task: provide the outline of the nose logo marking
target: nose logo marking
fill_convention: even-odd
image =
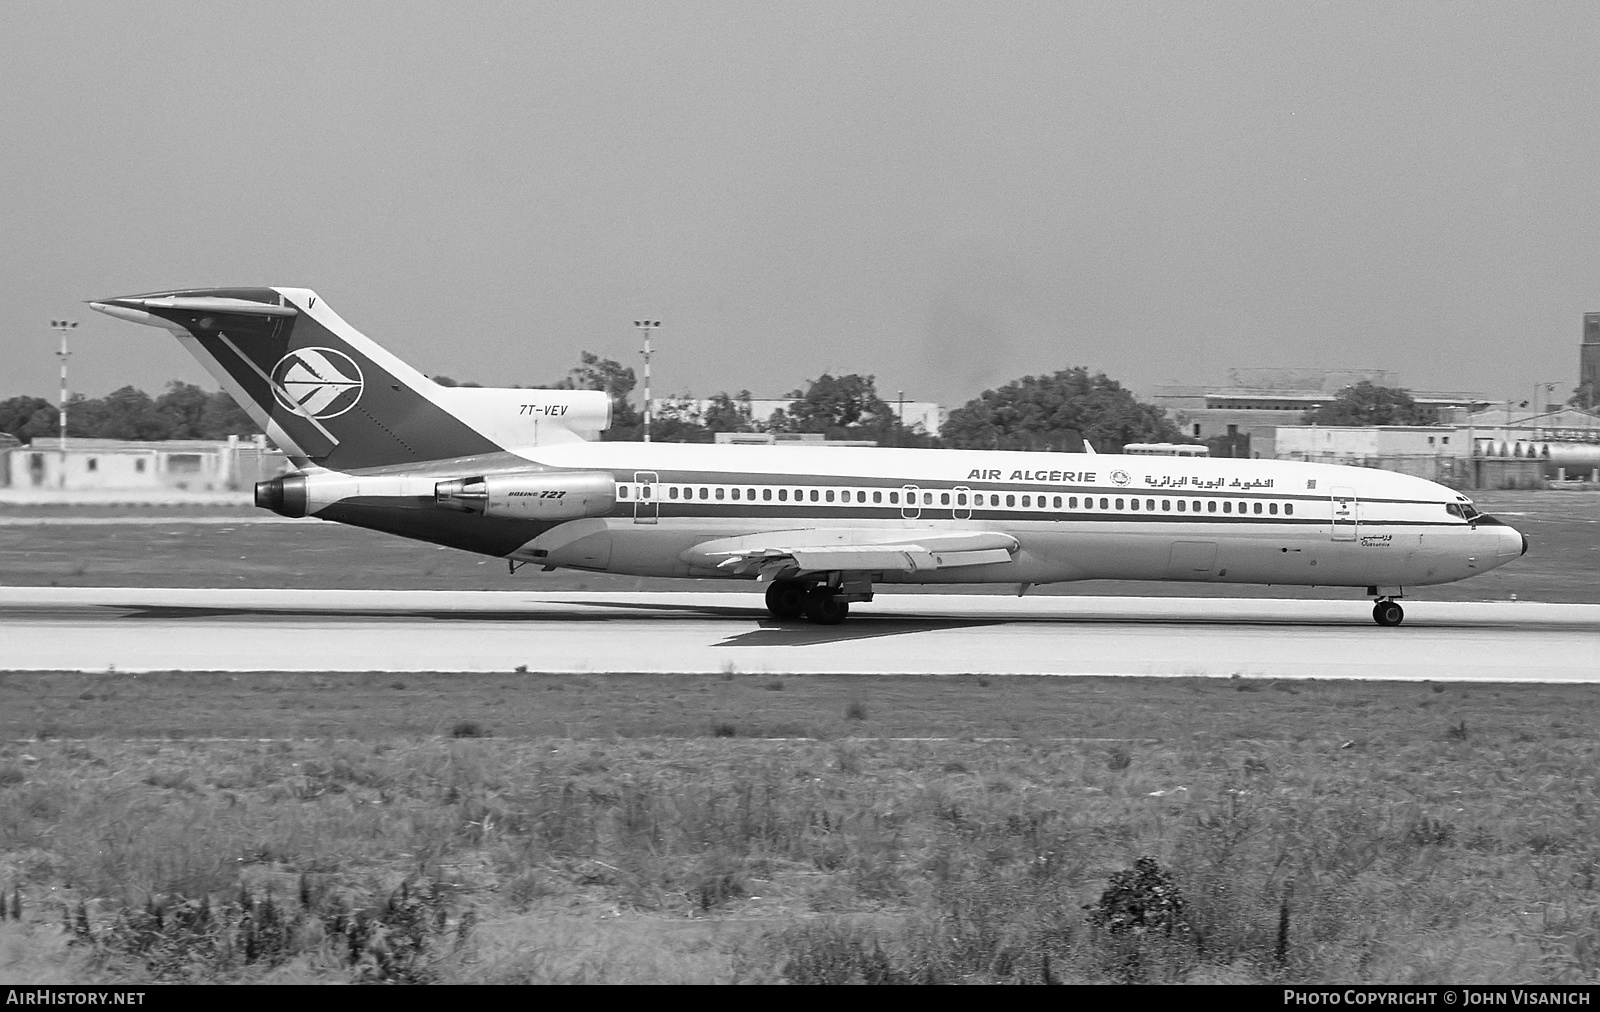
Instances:
[[[275,394],[281,405],[297,414],[314,419],[328,419],[342,414],[354,407],[361,397],[364,387],[362,371],[348,355],[331,348],[310,347],[295,350],[284,356],[274,367],[271,374]]]

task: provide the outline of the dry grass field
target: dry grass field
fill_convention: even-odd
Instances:
[[[0,714],[31,698],[62,716],[43,739],[0,746],[0,884],[22,918],[0,922],[0,980],[559,981],[1594,981],[1600,974],[1600,827],[1596,823],[1595,693],[1587,687],[1170,680],[552,676],[317,679],[262,675],[208,687],[204,676],[82,677],[6,675]],[[190,740],[208,732],[247,740]]]
[[[546,675],[533,671],[498,675],[0,674],[0,982],[264,981],[297,982],[1126,982],[1589,982],[1600,980],[1600,842],[1595,751],[1600,692],[1589,686],[1166,679]],[[558,574],[511,582],[491,563],[347,529],[177,524],[0,528],[0,580],[14,584],[207,586],[632,587],[634,581]],[[1485,577],[1418,596],[1598,601],[1600,495],[1482,496],[1534,539],[1531,556]],[[1161,588],[1099,584],[1069,592],[1153,592]]]

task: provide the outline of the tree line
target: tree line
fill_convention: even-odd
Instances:
[[[1046,374],[1026,376],[982,393],[951,412],[937,434],[903,425],[893,406],[878,394],[872,374],[823,375],[786,394],[791,403],[760,422],[752,417],[750,391],[718,392],[703,403],[686,395],[665,398],[651,419],[653,441],[711,443],[719,432],[811,433],[834,439],[872,440],[883,446],[1079,451],[1085,438],[1100,452],[1116,452],[1130,442],[1189,442],[1160,408],[1140,401],[1118,381],[1080,366]],[[155,399],[129,385],[98,399],[74,395],[68,404],[68,435],[132,440],[215,439],[259,433],[260,429],[229,395],[175,380]],[[1327,403],[1305,413],[1303,422],[1327,425],[1433,424],[1438,418],[1432,409],[1417,405],[1406,391],[1363,382],[1347,388]],[[599,390],[611,396],[614,422],[601,438],[616,441],[638,440],[643,435],[643,413],[631,401],[638,380],[633,369],[584,350],[579,365],[545,388]],[[0,402],[0,430],[24,441],[57,435],[57,407],[41,397],[19,396]],[[443,385],[479,386],[441,375],[433,378]]]
[[[823,375],[784,395],[791,403],[759,421],[752,416],[750,391],[716,393],[702,402],[685,394],[660,401],[652,418],[651,436],[654,441],[710,443],[721,432],[758,432],[819,434],[828,439],[872,440],[883,446],[1080,451],[1086,438],[1101,452],[1115,452],[1128,442],[1187,441],[1161,408],[1143,403],[1117,381],[1081,366],[1046,375],[1027,376],[984,393],[952,412],[936,434],[903,424],[893,405],[879,395],[873,374]],[[630,400],[638,381],[634,369],[584,350],[578,366],[550,388],[602,390],[612,398],[613,421],[602,440],[637,441],[643,433],[643,414]],[[435,376],[435,382],[457,385],[449,376]]]
[[[224,439],[231,435],[254,435],[262,430],[226,392],[206,390],[195,385],[173,379],[165,392],[154,398],[131,386],[125,386],[101,398],[90,398],[78,393],[69,397],[67,436],[147,441],[173,439]],[[11,434],[23,442],[59,435],[58,404],[43,398],[24,395],[0,401],[0,432]]]

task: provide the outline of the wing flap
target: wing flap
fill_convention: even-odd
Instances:
[[[692,565],[726,570],[743,575],[756,571],[764,580],[785,572],[857,571],[912,572],[1009,562],[1019,546],[1015,537],[994,532],[938,532],[923,530],[835,529],[828,530],[812,529],[742,536],[701,543],[683,553],[682,558]]]

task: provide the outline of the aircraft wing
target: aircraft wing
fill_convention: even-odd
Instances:
[[[742,576],[756,573],[763,581],[787,574],[829,571],[918,572],[939,569],[1009,563],[1019,546],[1015,537],[997,532],[948,532],[846,528],[842,529],[806,529],[741,536],[700,543],[682,554],[683,560],[697,567],[723,569]]]

